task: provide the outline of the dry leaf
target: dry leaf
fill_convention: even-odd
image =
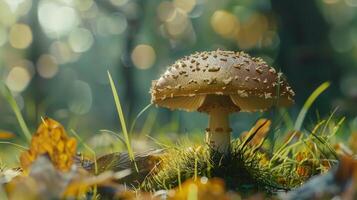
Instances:
[[[60,199],[63,193],[70,182],[80,172],[75,168],[71,168],[71,170],[67,172],[64,172],[57,170],[47,156],[39,156],[28,169],[30,175],[26,176],[22,175],[16,177],[6,184],[5,188],[8,196],[10,200],[29,199],[29,200],[54,199]]]
[[[103,184],[106,182],[110,182],[113,178],[113,172],[109,171],[108,171],[96,176],[91,176],[88,174],[83,174],[73,179],[66,189],[64,193],[64,197],[68,198],[73,197],[78,197],[83,195],[91,189],[91,187],[95,186],[96,185]]]
[[[134,163],[130,160],[128,152],[117,152],[104,155],[97,159],[98,173],[101,173],[107,171],[112,171],[116,172],[129,169],[133,172],[130,175],[120,180],[124,182],[128,184],[136,184],[141,183],[148,174],[152,172],[157,168],[161,161],[161,157],[163,153],[162,148],[157,150],[144,152],[135,154],[135,162],[138,169],[137,172]],[[94,174],[94,162],[89,167],[90,171]]]
[[[30,149],[22,153],[20,157],[21,167],[26,170],[34,161],[40,155],[44,154],[48,155],[51,161],[58,170],[64,171],[68,171],[73,163],[73,158],[76,152],[77,143],[75,139],[68,137],[63,126],[56,121],[49,118],[45,118],[38,128],[36,133],[33,136],[31,142]]]
[[[12,133],[7,131],[0,131],[0,139],[10,139],[15,137],[15,134]]]
[[[241,136],[242,139],[246,139],[253,134],[255,134],[253,138],[248,144],[248,145],[253,146],[258,146],[266,137],[269,132],[271,123],[271,121],[267,119],[259,119],[249,132],[243,132]]]
[[[334,143],[333,147],[337,154],[341,156],[351,156],[353,155],[353,151],[347,146],[344,144],[340,142],[335,144]]]

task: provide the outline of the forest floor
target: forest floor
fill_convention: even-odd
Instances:
[[[0,199],[191,199],[264,199],[268,197],[272,199],[329,199],[335,197],[350,199],[356,199],[357,163],[353,156],[357,152],[356,133],[351,133],[343,126],[346,122],[345,118],[335,116],[334,112],[326,118],[319,120],[308,128],[302,128],[305,115],[316,98],[328,87],[328,83],[323,84],[311,95],[293,124],[289,116],[284,115],[281,123],[273,123],[274,119],[260,118],[250,129],[231,141],[229,153],[221,154],[203,143],[197,144],[178,139],[175,144],[165,144],[157,139],[149,138],[160,147],[140,152],[134,152],[132,145],[144,145],[143,139],[132,133],[135,121],[128,132],[118,95],[112,82],[113,93],[122,129],[121,134],[105,130],[106,139],[93,136],[92,140],[110,143],[120,141],[125,147],[126,151],[101,153],[101,155],[73,130],[67,131],[59,122],[49,118],[43,118],[34,135],[30,133],[10,92],[3,88],[3,93],[13,109],[23,133],[23,138],[28,142],[24,145],[9,141],[15,135],[5,132],[0,132],[0,144],[14,147],[21,151],[17,155],[9,151],[9,157],[18,157],[17,167],[7,167],[8,163],[0,162]],[[1,150],[6,151],[8,147]]]

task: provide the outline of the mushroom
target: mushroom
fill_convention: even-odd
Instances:
[[[230,135],[232,131],[229,125],[229,114],[240,111],[247,112],[263,111],[275,105],[280,106],[288,106],[294,103],[292,98],[295,94],[281,73],[277,73],[274,68],[269,67],[261,58],[254,58],[243,52],[238,52],[218,50],[209,52],[198,52],[178,60],[172,65],[167,70],[159,79],[152,82],[151,94],[153,104],[172,109],[180,109],[188,111],[197,111],[209,114],[209,126],[206,130],[206,142],[214,149],[222,153],[228,153],[230,142]]]

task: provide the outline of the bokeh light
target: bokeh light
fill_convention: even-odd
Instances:
[[[11,27],[9,35],[9,41],[12,47],[20,49],[24,49],[28,47],[32,42],[33,37],[32,36],[32,32],[29,26],[25,24],[15,24]]]
[[[165,21],[172,20],[173,16],[174,17],[176,10],[175,6],[172,2],[164,1],[162,3],[161,2],[157,8],[157,15],[160,20],[164,22]]]
[[[79,8],[79,9],[81,12],[79,14],[83,21],[84,20],[92,20],[97,17],[100,12],[98,9],[98,7],[96,3],[97,2],[92,1],[91,5],[87,10],[87,7]],[[81,6],[80,6],[78,7],[83,7]]]
[[[52,56],[47,54],[42,54],[37,63],[37,70],[40,76],[48,79],[54,77],[57,73],[59,69],[57,63],[56,59]]]
[[[70,34],[68,40],[70,46],[73,51],[79,53],[84,52],[90,49],[93,44],[94,40],[92,33],[88,30],[83,28],[75,28]]]
[[[5,28],[4,27],[0,25],[0,46],[3,46],[7,41],[7,36],[8,38],[7,33],[7,32]]]
[[[68,107],[70,111],[76,114],[81,115],[86,114],[91,109],[92,105],[92,92],[90,87],[88,83],[85,82],[80,80],[79,80],[74,81],[74,82],[70,92],[68,103]]]
[[[12,13],[15,13],[20,16],[26,15],[29,11],[32,5],[32,0],[5,0],[6,2],[9,6]]]
[[[155,51],[152,46],[145,44],[140,44],[135,47],[131,55],[131,57],[132,61],[137,68],[142,69],[147,69],[151,67],[154,63],[156,59],[156,55]]]
[[[333,48],[338,52],[346,52],[352,50],[353,46],[353,42],[351,42],[351,40],[349,32],[345,30],[341,29],[336,29],[336,28],[332,30],[331,31],[329,35],[330,42]]]
[[[17,17],[15,13],[11,11],[9,4],[4,1],[0,1],[0,24],[3,24],[5,26],[10,26],[16,22]]]
[[[324,3],[329,4],[334,4],[338,2],[339,1],[341,0],[323,0]]]
[[[177,9],[178,8],[187,13],[191,12],[194,8],[196,4],[196,0],[174,0],[174,5],[175,5]]]
[[[68,43],[59,41],[55,41],[57,42],[52,43],[50,47],[50,54],[53,55],[59,64],[63,64],[75,61],[78,57],[72,50]]]
[[[47,35],[52,38],[56,38],[64,35],[71,31],[75,27],[79,24],[79,19],[76,10],[71,7],[63,5],[55,1],[41,0],[38,10],[38,16],[41,26],[44,30]]]
[[[357,0],[345,0],[346,4],[349,6],[353,7],[357,7]]]
[[[356,98],[357,96],[357,86],[356,88],[357,82],[357,75],[355,76],[350,76],[352,75],[345,77],[341,80],[341,90],[345,96],[349,97],[353,97]]]
[[[22,92],[28,85],[31,79],[31,76],[29,72],[26,68],[17,66],[16,66],[12,68],[6,78],[5,82],[9,89],[15,92]]]
[[[185,12],[178,10],[177,9],[173,17],[165,21],[165,27],[169,35],[175,38],[179,37],[184,34],[187,29],[191,24],[190,20],[189,20],[187,15]]]
[[[78,9],[78,10],[82,11],[86,11],[90,9],[93,5],[94,4],[93,0],[75,0],[75,4]]]
[[[127,22],[126,18],[123,14],[117,13],[116,13],[109,16],[104,16],[100,18],[99,19],[97,22],[97,32],[101,35],[105,36],[106,35],[117,35],[122,33],[126,30],[127,26]]]
[[[232,14],[226,11],[222,10],[219,10],[215,11],[211,18],[211,24],[215,32],[219,34],[224,37],[228,37],[226,38],[232,37],[239,32],[239,22],[236,17]]]
[[[130,0],[110,0],[110,2],[114,5],[119,7],[124,5]]]
[[[259,42],[262,38],[265,32],[268,31],[268,19],[263,15],[259,13],[252,13],[247,20],[241,23],[240,29],[238,33],[236,38],[238,45],[241,49],[249,49],[255,47]]]

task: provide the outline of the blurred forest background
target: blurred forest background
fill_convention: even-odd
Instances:
[[[10,88],[22,110],[26,121],[33,131],[43,116],[49,116],[63,123],[66,127],[75,129],[82,135],[94,135],[101,129],[120,130],[113,99],[107,76],[108,69],[116,82],[128,124],[132,122],[135,117],[150,101],[149,89],[152,80],[158,78],[161,73],[178,58],[198,51],[222,49],[238,51],[243,50],[254,56],[260,56],[271,65],[285,73],[296,94],[296,105],[289,110],[294,117],[314,89],[324,81],[331,81],[332,85],[317,101],[309,112],[308,122],[316,121],[317,115],[326,116],[338,107],[337,114],[349,117],[350,121],[348,125],[357,128],[357,0],[296,0],[292,1],[280,0],[223,0],[217,1],[199,0],[50,0],[0,0],[0,79]],[[206,116],[199,113],[174,112],[160,108],[151,107],[138,121],[136,130],[144,130],[144,134],[152,134],[159,130],[169,133],[184,132],[196,130],[202,133],[207,123]],[[0,96],[0,129],[20,134],[21,130],[14,115],[5,99]],[[235,131],[246,130],[262,114],[256,113],[247,114],[241,113],[233,116],[231,120]]]

